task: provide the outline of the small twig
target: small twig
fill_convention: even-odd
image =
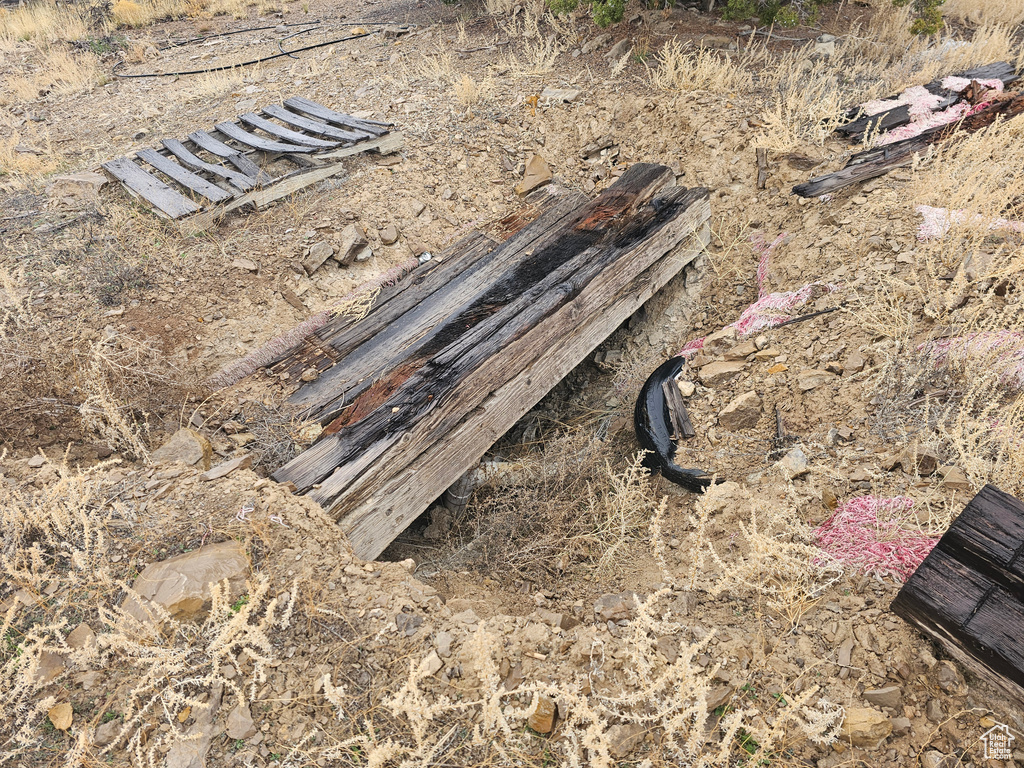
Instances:
[[[465,49],[455,49],[456,53],[464,54],[486,50],[492,50],[497,47],[508,45],[511,40],[506,40],[487,45]]]

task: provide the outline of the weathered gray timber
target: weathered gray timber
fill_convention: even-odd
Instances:
[[[276,480],[293,482],[337,517],[360,557],[374,558],[420,513],[475,463],[494,442],[638,308],[707,246],[708,190],[670,187],[673,176],[664,166],[638,164],[591,202],[571,194],[497,247],[477,234],[436,267],[411,276],[404,290],[393,292],[360,321],[340,320],[319,331],[276,364],[273,371],[293,371],[313,364],[323,372],[317,380],[301,386],[291,400],[326,425],[322,438],[313,446],[273,474]]]

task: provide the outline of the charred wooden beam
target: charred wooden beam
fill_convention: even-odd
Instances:
[[[708,190],[671,187],[672,171],[662,166],[640,164],[627,171],[615,184],[591,202],[567,194],[531,224],[484,257],[478,248],[468,250],[465,264],[454,254],[357,323],[341,323],[318,332],[318,341],[339,353],[336,364],[297,391],[292,400],[328,426],[319,442],[273,474],[279,481],[291,481],[339,518],[361,557],[374,557],[552,387],[704,247],[709,213]],[[294,370],[311,362],[308,346],[281,360],[275,370]]]

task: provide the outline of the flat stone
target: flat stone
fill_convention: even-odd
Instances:
[[[452,633],[446,631],[442,631],[437,633],[434,639],[434,646],[439,657],[444,658],[450,657],[452,652],[452,648],[455,638]]]
[[[444,663],[441,659],[436,651],[432,651],[424,660],[421,665],[428,676],[432,676],[436,674],[444,667]]]
[[[227,718],[225,726],[225,732],[229,738],[234,740],[251,738],[256,735],[257,729],[255,725],[248,706],[243,706],[240,704],[232,709]]]
[[[812,390],[824,384],[834,381],[836,378],[835,374],[822,369],[813,369],[802,371],[797,377],[797,387],[804,392]]]
[[[108,183],[108,178],[103,174],[96,172],[81,172],[56,177],[47,185],[46,192],[52,204],[56,206],[71,209],[80,209],[90,207],[101,202],[100,192],[103,186]]]
[[[56,705],[48,710],[48,718],[53,725],[58,730],[65,731],[69,729],[72,723],[73,717],[73,710],[70,703],[65,702]]]
[[[935,473],[939,465],[939,461],[936,451],[932,448],[925,446],[913,446],[902,453],[891,466],[900,465],[906,473],[916,473],[922,476],[928,476]]]
[[[79,650],[84,648],[96,642],[96,636],[94,632],[88,624],[82,622],[67,636],[66,641],[70,647]]]
[[[902,689],[897,684],[878,689],[868,689],[863,692],[863,696],[866,701],[873,706],[894,709],[902,707]]]
[[[729,349],[723,354],[723,358],[728,361],[743,360],[749,356],[757,353],[758,349],[753,342],[748,341],[737,345]]]
[[[582,623],[569,614],[553,612],[542,608],[536,608],[536,615],[543,621],[551,626],[561,628],[564,632]]]
[[[800,446],[794,446],[776,465],[787,480],[792,480],[802,476],[809,472],[808,460]]]
[[[101,747],[111,744],[117,736],[124,724],[120,721],[116,719],[99,725],[95,730],[93,740],[94,745]]]
[[[719,707],[726,705],[733,697],[735,690],[732,686],[723,684],[713,687],[707,695],[706,702],[709,712],[712,712]]]
[[[360,225],[353,223],[346,226],[341,232],[339,246],[333,257],[340,265],[347,266],[354,262],[362,250],[368,248],[368,242],[364,231]]]
[[[66,661],[63,654],[51,651],[42,651],[40,655],[39,664],[35,674],[35,684],[40,687],[47,685],[58,677],[66,669]]]
[[[184,734],[185,738],[172,742],[165,758],[165,768],[207,768],[206,757],[215,734],[213,726],[214,717],[219,711],[223,688],[217,687],[210,693],[209,706],[195,711],[194,723]]]
[[[540,696],[533,705],[528,716],[528,724],[531,729],[538,733],[547,734],[553,730],[557,711],[555,702],[551,699],[544,696]]]
[[[928,720],[934,723],[941,723],[945,718],[945,713],[941,703],[937,698],[928,699],[925,709],[925,713]]]
[[[625,758],[637,748],[643,741],[646,732],[643,726],[634,723],[611,726],[608,730],[607,736],[610,744],[609,751],[612,757],[618,760]]]
[[[580,89],[545,87],[540,94],[540,99],[551,102],[557,102],[570,103],[574,101],[582,94]]]
[[[713,333],[705,337],[702,349],[702,354],[712,357],[724,355],[728,350],[736,346],[737,342],[737,332],[735,328],[731,327],[727,327]]]
[[[695,392],[696,386],[692,381],[686,380],[681,380],[676,383],[682,396],[685,398],[691,397]]]
[[[46,457],[40,454],[36,454],[31,457],[27,460],[27,467],[34,469],[38,469],[42,467],[47,461]]]
[[[204,481],[212,481],[226,476],[237,469],[248,468],[252,466],[252,457],[248,453],[217,465],[200,475],[200,479]]]
[[[950,465],[938,466],[938,473],[942,478],[942,485],[953,490],[971,490],[972,486],[964,471],[959,467]]]
[[[581,48],[583,54],[588,54],[594,52],[608,43],[611,39],[611,35],[608,33],[602,33],[582,45]]]
[[[617,61],[629,54],[632,49],[632,45],[629,38],[624,38],[618,42],[607,52],[606,57],[613,62]]]
[[[397,228],[394,224],[388,224],[380,233],[381,242],[386,245],[391,245],[398,241],[399,237],[399,232]]]
[[[210,468],[213,451],[212,446],[207,438],[190,428],[181,428],[159,448],[151,454],[151,461],[155,464],[171,464],[180,462],[190,466],[200,466],[204,471]]]
[[[866,707],[847,707],[845,716],[841,729],[841,740],[856,746],[868,749],[878,749],[884,741],[892,732],[892,723],[886,715],[872,708]]]
[[[335,250],[332,245],[324,241],[319,241],[310,247],[308,256],[302,263],[303,268],[307,275],[311,275],[321,268],[324,263],[335,254]]]
[[[259,271],[259,265],[254,261],[250,259],[240,257],[234,259],[231,266],[254,273]]]
[[[597,619],[602,622],[627,620],[633,617],[636,603],[634,593],[628,591],[623,593],[613,594],[605,594],[596,601],[594,607],[594,613]]]
[[[524,196],[536,189],[550,182],[553,175],[550,167],[544,158],[538,154],[532,154],[527,161],[523,178],[520,183],[515,186],[515,193],[520,196]]]
[[[134,589],[142,599],[141,603],[133,596],[127,597],[123,606],[126,612],[141,622],[153,621],[157,616],[146,609],[153,603],[165,609],[173,618],[181,620],[191,619],[207,606],[211,597],[211,586],[225,579],[229,582],[230,600],[243,594],[249,563],[244,547],[237,540],[208,545],[192,552],[182,554],[148,566],[135,581]]]
[[[743,429],[747,429],[755,427],[760,417],[762,410],[762,401],[755,391],[749,391],[732,400],[718,415],[719,425],[726,429],[733,431]]]
[[[711,387],[723,384],[738,376],[743,372],[745,365],[742,361],[719,361],[710,363],[700,368],[698,372],[698,378],[703,385]]]

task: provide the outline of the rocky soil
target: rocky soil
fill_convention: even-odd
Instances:
[[[669,701],[668,678],[699,681],[708,716],[699,726],[720,739],[731,712],[751,712],[747,730],[768,733],[801,706],[843,712],[835,740],[816,744],[797,726],[763,758],[773,765],[1014,766],[1024,759],[984,760],[981,735],[999,722],[1024,731],[1020,708],[952,660],[887,609],[900,586],[892,577],[815,571],[808,534],[840,504],[863,493],[913,498],[920,528],[938,535],[985,480],[938,448],[925,429],[913,441],[891,427],[880,381],[893,345],[865,316],[871,298],[914,274],[917,219],[905,199],[913,171],[897,172],[822,201],[797,199],[790,186],[839,165],[849,149],[836,140],[771,153],[767,184],[759,190],[754,150],[762,107],[730,93],[655,91],[646,74],[654,52],[672,35],[730,53],[750,24],[720,20],[683,5],[667,11],[632,10],[606,33],[574,16],[546,52],[525,32],[523,12],[491,17],[475,6],[353,2],[337,5],[312,2],[260,19],[180,19],[125,33],[148,51],[129,71],[187,69],[201,60],[227,64],[273,48],[274,29],[156,52],[168,40],[249,26],[322,19],[321,40],[354,22],[389,31],[246,69],[222,82],[195,78],[117,79],[73,96],[50,95],[2,107],[22,140],[72,172],[295,94],[363,117],[393,121],[407,143],[398,155],[354,157],[347,173],[260,212],[237,215],[200,237],[182,237],[110,184],[75,201],[40,181],[3,180],[1,307],[21,318],[8,336],[42,352],[7,394],[0,478],[6,490],[45,494],[73,472],[89,471],[111,587],[74,612],[63,602],[58,580],[37,583],[5,565],[0,608],[19,627],[52,624],[33,697],[47,704],[19,734],[0,728],[13,764],[164,761],[167,766],[359,764],[371,741],[431,746],[457,766],[512,759],[470,745],[473,723],[492,723],[484,709],[465,716],[451,706],[498,683],[508,718],[517,722],[517,760],[538,765],[572,751],[573,715],[593,703],[611,760],[630,765],[670,764],[672,727],[627,713],[629,695]],[[521,207],[525,188],[542,181],[595,193],[639,161],[665,163],[683,184],[712,188],[714,242],[709,252],[612,337],[497,446],[495,456],[523,460],[570,425],[603,436],[598,455],[620,473],[636,453],[631,405],[647,373],[693,338],[714,334],[686,367],[682,387],[697,436],[680,446],[680,465],[704,467],[726,480],[700,501],[657,477],[639,480],[652,511],[665,499],[655,530],[634,526],[610,563],[597,550],[509,569],[472,548],[480,519],[419,521],[377,562],[360,562],[321,509],[265,477],[317,434],[281,411],[284,386],[257,376],[215,393],[201,383],[229,364],[412,255],[439,251],[472,228],[485,228]],[[207,617],[261,611],[275,594],[290,610],[288,621],[252,614],[267,636],[193,659],[198,683],[131,718],[139,656],[117,655],[115,605],[138,619],[154,646],[203,642]],[[835,311],[743,338],[724,329],[758,298],[754,233],[787,234],[772,256],[769,289],[793,290],[812,280],[836,287],[800,311]],[[147,425],[148,460],[113,432],[73,418],[92,389],[67,372],[93,345],[118,364],[148,366],[149,373],[105,378],[123,413]],[[806,572],[758,570],[752,516],[769,539],[795,546]],[[842,36],[871,9],[845,7],[815,28],[797,27],[780,51],[831,33]],[[760,744],[743,729],[721,764],[741,764]],[[186,574],[175,591],[150,588],[166,574]],[[228,594],[213,595],[207,581],[228,579]],[[354,255],[304,269],[328,252]],[[506,485],[479,491],[479,510]],[[412,725],[438,707],[424,734]],[[355,224],[367,244],[352,248]]]

